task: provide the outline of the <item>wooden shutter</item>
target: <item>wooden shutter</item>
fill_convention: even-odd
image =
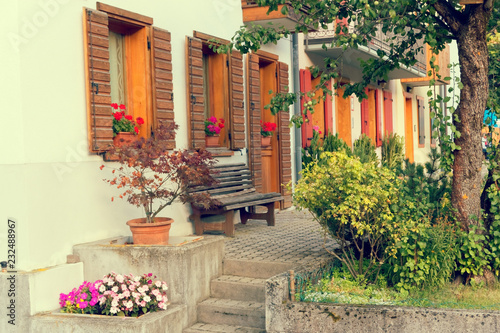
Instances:
[[[205,147],[204,119],[205,101],[203,96],[204,90],[203,60],[202,43],[198,38],[187,37],[186,48],[187,48],[186,53],[187,59],[186,63],[187,69],[187,97],[188,113],[190,128],[189,133],[190,149],[196,149]]]
[[[425,146],[425,129],[424,114],[425,110],[424,101],[422,97],[417,96],[418,112],[418,137],[419,135],[418,144],[420,148],[426,147]]]
[[[230,57],[230,106],[231,124],[230,122],[231,130],[231,149],[241,149],[245,148],[245,131],[244,98],[243,75],[243,65],[242,54],[239,52],[233,51]]]
[[[84,46],[86,69],[86,91],[88,104],[87,104],[89,143],[89,151],[96,153],[104,152],[112,147],[113,132],[112,127],[112,120],[110,76],[109,51],[109,38],[108,15],[102,12],[86,8],[84,10]]]
[[[165,30],[153,27],[152,32],[152,49],[153,85],[153,105],[155,125],[157,126],[162,122],[174,122],[173,88],[172,66],[171,45],[171,36],[169,32]],[[175,148],[175,138],[172,138],[169,143],[169,148]]]
[[[369,136],[369,109],[368,96],[367,98],[362,100],[361,105],[361,126],[362,134]],[[368,89],[365,89],[366,94],[368,95]]]
[[[310,146],[310,142],[313,136],[312,121],[312,117],[310,113],[304,115],[304,103],[310,101],[311,97],[303,96],[301,100],[301,108],[303,120],[303,124],[301,128],[302,134],[302,147],[304,148]],[[312,83],[311,74],[309,69],[299,71],[300,78],[301,92],[306,93],[312,91]]]
[[[289,110],[282,110],[279,114],[280,125],[279,130],[279,147],[281,154],[281,175],[280,184],[285,185],[289,183],[292,179],[291,150],[291,138],[289,125],[290,121]],[[288,69],[288,65],[278,61],[278,82],[279,92],[284,93],[288,92],[289,78]],[[281,205],[281,208],[286,208],[291,207],[292,201],[291,192],[286,190],[282,185],[281,189],[281,193],[285,198]]]
[[[249,54],[247,58],[247,80],[249,131],[249,162],[252,173],[253,184],[258,192],[262,192],[263,188],[262,183],[262,167],[261,144],[260,124],[261,116],[260,76],[259,67],[259,57],[254,54]]]
[[[388,91],[384,91],[383,93],[384,105],[384,136],[393,133],[393,113],[392,108],[393,102],[392,97],[392,93]]]
[[[327,135],[329,133],[334,133],[333,124],[333,116],[332,99],[332,95],[328,93],[323,93],[326,95],[325,102],[325,133],[323,134]],[[326,84],[329,90],[332,90],[332,82],[334,82],[330,79]]]
[[[381,120],[380,99],[380,90],[378,89],[376,90],[375,91],[375,111],[376,131],[376,147],[380,147],[382,144],[382,133],[381,124],[382,124]]]

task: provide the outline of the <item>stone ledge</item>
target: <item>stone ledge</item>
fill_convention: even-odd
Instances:
[[[31,317],[31,328],[30,332],[37,333],[43,333],[47,332],[56,333],[67,333],[65,332],[82,333],[90,332],[97,333],[117,332],[144,333],[181,333],[183,328],[181,324],[185,321],[186,311],[186,305],[170,305],[167,310],[147,314],[138,318],[124,317],[114,317],[98,315],[67,314],[58,312],[44,313]]]
[[[500,324],[500,312],[494,311],[422,308],[391,306],[363,305],[347,305],[328,303],[320,303],[292,302],[288,300],[288,277],[286,273],[267,280],[266,285],[266,326],[267,332],[336,332],[349,333],[372,332],[407,333],[434,332],[438,333],[471,332],[496,332]]]

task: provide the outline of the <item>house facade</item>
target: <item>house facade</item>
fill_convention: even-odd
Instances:
[[[1,136],[4,142],[0,159],[1,210],[0,244],[8,244],[8,239],[15,239],[15,270],[33,275],[30,282],[31,313],[53,309],[58,303],[52,296],[72,288],[83,280],[82,266],[65,265],[74,245],[129,234],[126,220],[143,216],[142,211],[123,200],[110,201],[117,191],[102,180],[111,176],[109,168],[99,169],[102,164],[114,166],[107,153],[113,138],[110,103],[126,104],[128,114],[145,119],[139,136],[151,136],[159,122],[175,121],[180,127],[170,147],[196,149],[204,147],[204,120],[211,116],[226,119],[219,141],[220,147],[210,150],[221,164],[246,163],[251,167],[254,184],[260,192],[282,192],[285,198],[276,208],[284,209],[291,206],[291,196],[281,185],[296,180],[300,147],[307,145],[313,126],[319,126],[323,132],[338,133],[350,146],[363,133],[371,137],[378,147],[385,132],[393,132],[406,137],[407,156],[412,160],[423,162],[432,144],[425,72],[426,60],[422,61],[423,70],[410,69],[398,71],[388,82],[377,82],[368,88],[368,100],[360,102],[354,97],[328,97],[300,133],[289,127],[290,113],[282,112],[273,117],[264,107],[271,100],[268,91],[293,91],[296,86],[306,90],[316,80],[308,70],[308,66],[320,64],[322,55],[314,41],[324,37],[318,35],[298,36],[298,62],[292,61],[294,49],[291,38],[285,38],[252,54],[218,54],[209,46],[228,41],[244,22],[258,21],[259,15],[235,0],[190,1],[188,7],[185,2],[113,0],[99,2],[87,0],[6,1],[2,6],[6,14],[1,26],[0,48],[3,60],[0,69],[4,129]],[[192,235],[194,230],[188,205],[174,204],[163,212],[175,220],[171,230],[173,236]],[[360,70],[354,59],[369,55],[369,50],[363,54],[350,54],[345,59],[345,71],[341,78],[347,81],[358,81]],[[261,148],[260,121],[277,123],[277,130],[269,147]],[[0,261],[7,260],[7,248],[0,251]],[[9,232],[8,221],[15,222],[15,232]],[[275,18],[286,23],[288,18]]]

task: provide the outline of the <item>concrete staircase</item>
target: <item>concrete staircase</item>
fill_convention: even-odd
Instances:
[[[211,281],[211,298],[198,304],[198,323],[184,330],[184,333],[215,332],[246,332],[250,333],[265,332],[265,280],[288,269],[290,265],[278,263],[270,263],[254,261],[230,259],[225,259],[223,266],[223,275]]]

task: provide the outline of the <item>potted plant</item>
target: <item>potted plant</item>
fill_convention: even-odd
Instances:
[[[113,143],[115,147],[120,147],[133,141],[136,140],[140,125],[144,124],[144,119],[138,116],[134,122],[132,115],[126,115],[125,112],[126,107],[122,104],[112,103],[111,106],[114,110],[121,110],[119,111],[113,112]]]
[[[221,131],[224,126],[225,120],[222,118],[218,120],[217,119],[217,118],[213,116],[205,120],[205,130],[206,138],[205,136],[206,147],[218,147],[219,145],[219,135]]]
[[[215,180],[210,174],[210,167],[215,163],[210,153],[203,149],[197,151],[179,150],[169,151],[169,141],[175,136],[176,124],[161,124],[153,136],[147,139],[142,138],[118,149],[114,149],[110,152],[117,156],[120,166],[112,171],[114,178],[103,180],[123,191],[118,197],[126,199],[132,205],[143,208],[146,217],[131,220],[127,222],[132,232],[134,244],[168,244],[170,225],[174,221],[170,218],[157,216],[162,210],[177,200],[183,203],[194,202],[208,208],[211,203],[209,195],[200,193],[190,194],[187,189],[192,186],[207,186],[215,184]],[[101,165],[101,170],[105,167]]]
[[[261,143],[262,147],[269,147],[271,144],[271,138],[273,134],[273,133],[276,129],[276,123],[270,122],[264,122],[260,121],[261,127],[261,133],[262,139]]]

